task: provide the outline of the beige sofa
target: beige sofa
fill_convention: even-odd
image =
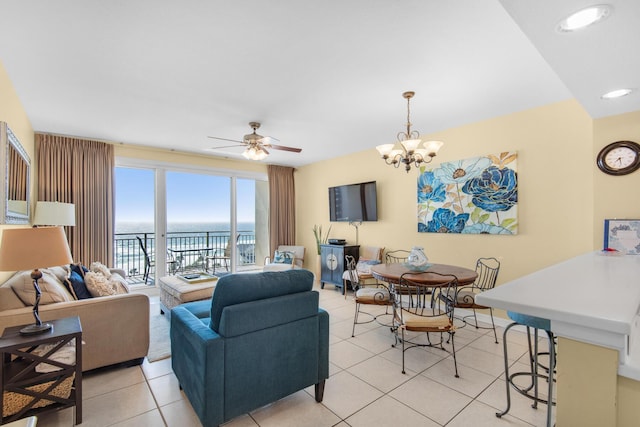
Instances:
[[[147,354],[149,346],[149,300],[145,294],[129,293],[76,300],[61,282],[54,283],[53,274],[46,274],[47,269],[43,269],[48,280],[41,284],[42,297],[39,309],[40,316],[43,321],[79,315],[83,332],[82,370],[86,371],[119,363],[139,364]],[[7,327],[34,323],[32,306],[24,304],[11,285],[11,277],[0,288],[0,332]],[[117,272],[124,278],[124,271],[111,269],[112,272]]]

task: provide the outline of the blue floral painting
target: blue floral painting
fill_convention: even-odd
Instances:
[[[443,163],[437,168],[428,171],[423,165],[417,184],[418,232],[477,234],[517,234],[518,223],[517,218],[517,152],[504,152],[497,155],[490,155]]]

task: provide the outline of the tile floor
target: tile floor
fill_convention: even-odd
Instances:
[[[406,375],[401,374],[401,350],[390,346],[393,341],[389,328],[379,326],[375,323],[357,326],[355,338],[350,337],[355,304],[350,296],[346,299],[330,285],[323,290],[319,289],[321,306],[330,312],[330,377],[326,383],[323,403],[319,404],[314,401],[313,386],[226,423],[226,427],[315,426],[319,427],[420,426],[430,427],[441,426],[545,426],[546,404],[534,410],[529,400],[513,392],[511,412],[501,419],[496,418],[495,412],[504,409],[506,403],[502,346],[494,343],[491,330],[477,329],[467,326],[457,331],[455,338],[460,378],[454,378],[452,358],[442,350],[418,348],[406,352]],[[201,426],[172,372],[170,358],[152,363],[146,362],[139,366],[86,374],[83,381],[84,396],[83,427],[123,426],[157,426],[182,427]],[[73,426],[73,411],[68,410],[42,415],[37,427]],[[524,334],[516,332],[509,338],[510,364],[521,364],[526,351]],[[151,296],[152,310],[157,309],[158,298]]]

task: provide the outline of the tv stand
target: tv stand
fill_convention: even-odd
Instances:
[[[352,255],[357,261],[359,257],[359,245],[321,245],[321,289],[324,289],[325,283],[333,284],[342,289],[342,293],[344,294],[346,290],[344,287],[343,274],[346,268],[346,255]]]

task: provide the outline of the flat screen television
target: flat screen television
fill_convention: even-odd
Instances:
[[[330,222],[342,221],[354,222],[363,221],[378,221],[377,208],[377,198],[376,181],[367,182],[331,187],[329,189]]]

